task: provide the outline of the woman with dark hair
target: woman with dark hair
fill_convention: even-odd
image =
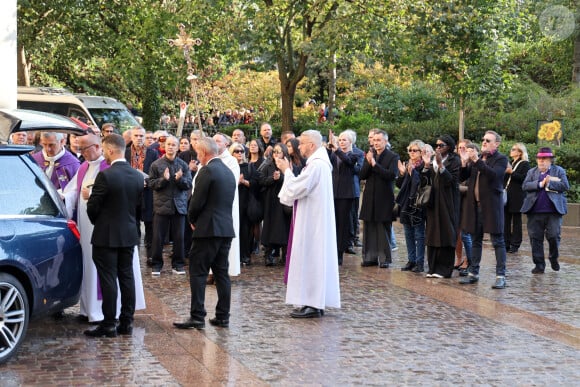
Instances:
[[[284,179],[284,175],[277,167],[272,158],[283,158],[290,159],[287,148],[284,144],[278,143],[274,146],[272,157],[266,159],[258,170],[259,176],[259,181],[262,188],[264,211],[264,215],[262,235],[262,243],[265,247],[265,252],[264,257],[266,266],[275,266],[275,258],[272,250],[282,248],[281,261],[285,263],[286,247],[287,247],[290,224],[290,216],[288,212],[280,202],[278,195],[281,189]]]
[[[248,176],[246,177],[250,182],[250,194],[248,206],[248,216],[250,220],[252,233],[252,254],[259,254],[260,241],[261,237],[261,225],[263,218],[263,200],[261,191],[261,187],[259,183],[259,175],[258,170],[264,161],[264,150],[260,142],[260,141],[253,139],[248,143]]]
[[[251,183],[249,177],[249,165],[246,159],[244,146],[240,143],[234,142],[229,148],[230,154],[235,157],[240,168],[240,176],[238,181],[239,215],[239,230],[240,252],[240,264],[251,265],[252,240],[251,225],[248,215],[248,207]]]
[[[459,192],[459,176],[461,165],[461,161],[458,155],[454,152],[456,145],[455,140],[449,135],[441,135],[436,142],[435,156],[432,160],[427,154],[423,156],[424,167],[422,175],[430,181],[432,187],[431,198],[431,204],[427,206],[426,225],[426,236],[425,243],[427,247],[427,254],[429,269],[427,277],[442,278],[450,278],[454,269],[455,249],[457,238],[457,231],[459,220],[460,197]]]
[[[285,142],[288,149],[288,153],[290,156],[290,162],[292,167],[293,175],[298,176],[307,162],[301,157],[300,152],[298,146],[300,141],[296,138],[292,138]]]

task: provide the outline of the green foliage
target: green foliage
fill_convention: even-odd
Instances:
[[[160,126],[161,108],[160,93],[158,81],[155,73],[151,68],[147,73],[145,80],[143,95],[142,113],[143,119],[143,125],[147,130],[154,131],[158,130]]]

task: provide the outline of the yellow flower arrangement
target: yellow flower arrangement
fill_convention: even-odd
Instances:
[[[538,138],[542,140],[559,143],[562,138],[561,122],[555,120],[541,125],[538,134]]]

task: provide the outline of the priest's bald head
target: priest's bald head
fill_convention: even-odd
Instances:
[[[310,157],[316,150],[322,146],[322,137],[319,131],[315,130],[308,130],[300,134],[299,140],[299,146],[301,154],[304,158]]]

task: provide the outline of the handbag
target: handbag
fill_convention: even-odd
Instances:
[[[432,186],[430,183],[429,179],[425,179],[427,180],[419,187],[417,191],[417,195],[415,199],[415,207],[422,208],[431,207],[433,203],[433,193]]]
[[[502,195],[502,201],[504,206],[507,204],[508,198],[507,190],[509,186],[511,181],[512,176],[510,173],[510,177],[509,177],[505,187],[503,190]],[[513,174],[521,162],[518,162],[515,167],[514,169],[513,167],[512,174]]]

